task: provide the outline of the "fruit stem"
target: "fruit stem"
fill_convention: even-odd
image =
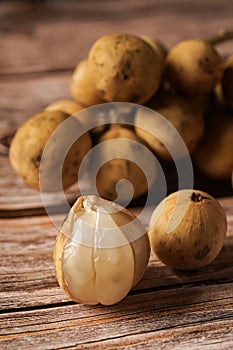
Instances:
[[[213,36],[206,39],[207,42],[213,45],[216,45],[226,41],[231,40],[233,39],[233,31],[220,30],[217,34]]]
[[[203,199],[202,195],[199,193],[193,192],[191,196],[191,200],[194,202],[201,202]]]

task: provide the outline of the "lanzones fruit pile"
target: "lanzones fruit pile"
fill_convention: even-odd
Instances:
[[[124,125],[124,121],[120,118],[117,123],[111,119],[111,113],[107,116],[104,124],[84,132],[81,138],[74,142],[65,157],[62,171],[58,171],[59,156],[65,148],[62,134],[50,142],[50,149],[43,158],[43,165],[41,161],[44,149],[54,130],[69,116],[88,107],[106,102],[127,102],[148,107],[153,111],[157,111],[173,125],[184,142],[197,167],[210,177],[222,179],[231,179],[233,167],[233,55],[224,60],[217,51],[214,44],[224,39],[224,35],[211,40],[187,40],[179,43],[169,51],[165,47],[160,41],[147,37],[143,37],[127,34],[108,34],[98,39],[91,47],[87,58],[79,63],[72,74],[70,82],[70,90],[73,100],[62,100],[54,102],[43,111],[26,121],[15,134],[10,149],[10,162],[16,172],[30,187],[44,191],[56,191],[58,187],[56,176],[62,177],[62,185],[65,189],[77,182],[77,173],[83,159],[93,146],[107,140],[128,139],[130,142],[124,144],[125,154],[131,155],[136,152],[132,144],[144,144],[159,158],[167,160],[183,158],[184,154],[176,145],[176,140],[170,131],[161,128],[156,119],[146,117],[145,109],[135,109],[134,121],[136,126]],[[148,182],[143,170],[136,163],[122,157],[115,159],[116,149],[121,147],[117,142],[113,146],[98,153],[100,160],[106,156],[110,159],[102,165],[96,176],[96,184],[99,194],[106,199],[113,200],[117,197],[116,186],[122,178],[130,181],[134,188],[133,199],[148,191]],[[74,135],[85,123],[86,130],[92,114],[88,112],[86,117],[79,121],[78,117],[71,123]],[[156,181],[156,169],[152,169],[150,175],[152,182]],[[141,150],[140,159],[146,159],[147,155]],[[39,173],[45,180],[40,188]],[[167,143],[173,151],[172,156],[167,147]],[[155,136],[159,129],[160,137]]]
[[[230,179],[233,168],[233,55],[223,61],[211,42],[200,40],[182,41],[169,51],[159,42],[150,38],[124,34],[111,34],[99,38],[91,48],[87,59],[78,64],[71,78],[70,89],[73,100],[63,100],[53,103],[40,113],[26,121],[16,133],[10,147],[10,161],[17,174],[31,187],[43,191],[58,191],[60,185],[65,189],[77,182],[77,172],[85,156],[95,146],[109,140],[117,141],[99,149],[98,158],[103,161],[95,180],[100,197],[94,195],[80,196],[69,212],[57,236],[54,251],[54,266],[58,282],[66,294],[75,301],[81,303],[110,305],[119,302],[141,279],[148,264],[151,247],[163,263],[175,269],[196,269],[207,265],[215,259],[222,248],[227,230],[226,214],[215,198],[199,190],[187,189],[172,193],[155,208],[150,220],[148,234],[139,219],[128,210],[112,201],[117,197],[116,187],[123,178],[129,180],[134,188],[133,197],[139,196],[148,190],[148,183],[142,168],[131,160],[133,155],[147,162],[148,149],[161,159],[176,161],[184,156],[182,148],[177,147],[177,140],[170,128],[163,128],[154,111],[158,112],[176,129],[194,160],[201,170],[212,177]],[[128,102],[149,108],[132,108],[130,114],[134,121],[133,125],[124,124],[123,109],[118,117],[110,112],[106,114],[104,123],[89,129],[92,118],[96,118],[94,110],[85,107],[103,104],[105,102]],[[156,170],[151,167],[150,178],[156,182]],[[126,157],[117,157],[117,151],[123,147]],[[79,119],[80,112],[84,117]]]

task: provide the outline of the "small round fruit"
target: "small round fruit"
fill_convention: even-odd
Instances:
[[[68,99],[61,99],[50,104],[43,110],[48,111],[59,111],[72,115],[83,109],[84,107],[76,102],[72,100]]]
[[[176,159],[180,159],[187,156],[188,151],[191,155],[198,145],[201,138],[204,132],[204,119],[201,110],[187,99],[179,95],[170,92],[166,92],[161,96],[155,96],[154,100],[152,99],[148,105],[152,110],[140,108],[137,111],[135,117],[135,129],[137,136],[146,142],[156,155],[166,160]],[[181,142],[181,138],[187,147],[187,151]],[[173,131],[177,130],[178,134]]]
[[[162,69],[164,68],[165,59],[167,55],[168,51],[164,44],[160,41],[149,36],[141,36],[141,38],[147,42],[155,51],[158,56],[159,56]]]
[[[230,180],[233,164],[233,119],[231,115],[219,113],[215,116],[207,121],[206,128],[206,132],[203,137],[194,155],[194,159],[195,163],[200,170],[208,176],[215,178]]]
[[[65,189],[74,184],[77,180],[79,167],[84,157],[91,148],[91,139],[89,133],[83,132],[83,126],[79,121],[65,113],[58,111],[44,111],[32,117],[23,124],[17,131],[11,143],[9,153],[10,162],[17,175],[22,178],[28,186],[43,192],[53,192],[62,190],[61,186]],[[77,138],[78,136],[81,132],[81,136]],[[70,140],[74,140],[73,144]]]
[[[98,95],[105,100],[111,102],[127,102],[142,103],[152,97],[159,87],[161,75],[161,68],[160,59],[152,47],[141,38],[130,34],[110,34],[99,38],[93,45],[90,50],[88,59],[91,72],[92,72],[95,85]]]
[[[99,195],[110,200],[116,200],[119,194],[119,201],[128,201],[133,198],[137,198],[147,192],[149,187],[154,183],[156,176],[157,170],[152,164],[148,167],[148,154],[149,152],[146,147],[142,142],[135,134],[132,130],[117,125],[113,125],[110,129],[103,134],[99,139],[99,143],[107,141],[98,153],[98,160],[102,166],[100,168],[96,177],[96,185]],[[118,151],[123,148],[124,158],[120,152]],[[131,188],[129,187],[129,182],[131,185],[134,193],[131,193]]]
[[[85,60],[81,61],[76,67],[71,77],[70,84],[70,92],[73,98],[81,104],[85,106],[90,106],[95,105],[101,103],[103,103],[103,99],[100,98],[97,94],[97,92],[94,85],[93,78],[93,77],[90,71],[88,61],[86,58]]]
[[[93,195],[78,198],[69,213],[57,236],[54,248],[54,265],[57,278],[59,284],[66,294],[73,300],[80,303],[89,304],[95,304],[112,305],[122,300],[127,294],[139,281],[142,277],[148,264],[150,253],[150,248],[148,236],[144,227],[138,219],[128,210],[114,203]]]
[[[221,57],[212,45],[205,41],[201,40],[188,40],[178,43],[168,54],[166,60],[166,77],[173,87],[179,90],[185,94],[198,95],[211,92],[217,84],[221,81],[223,70],[223,62]]]
[[[217,256],[222,248],[227,229],[227,225],[226,214],[216,199],[204,192],[190,189],[191,190],[183,190],[173,193],[163,200],[156,208],[151,217],[149,231],[149,237],[152,249],[163,263],[173,268],[183,270],[196,269],[205,266],[213,261]]]

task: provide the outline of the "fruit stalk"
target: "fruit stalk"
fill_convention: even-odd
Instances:
[[[221,30],[217,33],[217,34],[213,36],[206,39],[207,42],[213,45],[216,45],[233,39],[233,31]]]

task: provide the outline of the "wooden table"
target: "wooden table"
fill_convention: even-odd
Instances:
[[[204,1],[169,0],[165,1],[142,0],[128,1],[98,1],[90,0],[81,2],[69,1],[3,1],[0,5],[0,140],[0,251],[1,261],[0,280],[1,326],[0,349],[7,349],[155,349],[233,349],[233,195],[219,199],[228,216],[228,231],[222,252],[212,264],[197,271],[187,272],[174,271],[164,266],[152,253],[149,265],[142,280],[121,303],[110,307],[79,305],[69,300],[58,286],[53,269],[52,252],[57,230],[53,223],[59,223],[66,217],[55,197],[51,195],[51,204],[54,208],[53,221],[46,215],[39,194],[27,188],[16,176],[10,167],[7,155],[7,146],[10,134],[30,116],[40,111],[49,103],[61,98],[69,97],[68,83],[73,68],[87,53],[94,40],[105,33],[118,31],[157,36],[170,47],[180,40],[193,37],[207,37],[222,29],[232,29],[233,3],[227,0],[217,1],[208,0]],[[232,52],[233,44],[229,42],[220,46],[219,50],[224,56]],[[72,201],[78,192],[75,187],[68,191],[67,197]],[[150,207],[142,220],[148,225]],[[219,193],[225,196],[229,191],[229,183],[227,190]],[[217,189],[219,183],[213,183]],[[136,212],[141,208],[132,208]]]

